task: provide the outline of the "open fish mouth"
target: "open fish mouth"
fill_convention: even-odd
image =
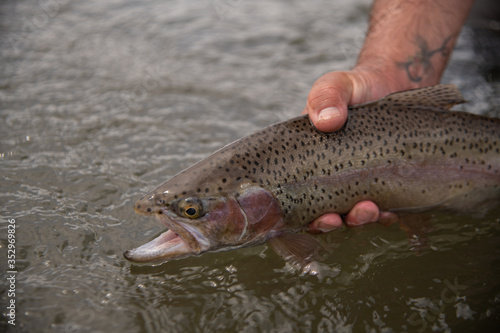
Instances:
[[[198,254],[205,251],[210,248],[210,243],[206,237],[196,228],[185,223],[179,222],[175,222],[168,216],[170,212],[162,210],[162,214],[157,214],[155,218],[170,229],[149,242],[132,250],[128,250],[124,252],[124,257],[132,262],[143,263],[153,262],[158,263],[164,262],[170,260],[183,258],[191,255]]]

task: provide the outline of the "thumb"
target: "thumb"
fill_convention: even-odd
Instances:
[[[313,85],[308,97],[307,105],[303,113],[308,113],[313,125],[319,130],[323,132],[332,132],[341,128],[345,123],[347,119],[347,105],[350,101],[353,88],[353,84],[349,74],[342,72],[330,72],[319,78]]]

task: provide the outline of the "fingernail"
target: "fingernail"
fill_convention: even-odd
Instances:
[[[334,107],[331,107],[321,110],[318,116],[318,120],[329,120],[340,117],[341,116],[341,112],[338,108]]]
[[[322,233],[326,233],[332,230],[332,226],[321,221],[320,220],[317,226],[316,230]]]
[[[337,229],[342,227],[343,225],[342,221],[340,217],[334,219],[331,215],[329,216],[320,217],[317,222],[317,230],[318,230],[324,233]]]
[[[370,210],[361,210],[357,212],[357,216],[356,216],[360,224],[363,224],[372,222],[376,222],[378,218],[378,212]]]

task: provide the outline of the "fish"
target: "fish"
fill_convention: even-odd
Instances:
[[[266,243],[283,258],[294,265],[303,266],[317,259],[320,245],[315,237],[303,232],[313,220],[326,213],[346,214],[356,203],[366,200],[374,201],[381,210],[399,213],[421,212],[436,209],[464,212],[472,210],[481,211],[497,206],[500,200],[500,119],[448,110],[454,105],[466,102],[455,85],[444,84],[394,93],[376,101],[349,107],[348,120],[342,129],[330,134],[319,132],[305,115],[269,126],[222,148],[203,160],[179,173],[137,201],[134,208],[138,214],[156,218],[168,230],[146,244],[124,252],[124,257],[134,263],[157,264],[204,253],[229,250]]]

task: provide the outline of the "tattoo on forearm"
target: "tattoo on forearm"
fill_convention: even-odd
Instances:
[[[433,71],[433,67],[431,62],[431,58],[436,54],[440,54],[444,57],[448,57],[451,51],[447,43],[452,39],[453,35],[448,37],[443,41],[442,45],[438,48],[433,50],[429,50],[428,44],[421,36],[417,35],[416,40],[419,50],[414,56],[409,57],[408,61],[404,62],[396,62],[397,65],[405,70],[409,79],[413,82],[418,82],[422,80],[424,75],[429,73]]]

